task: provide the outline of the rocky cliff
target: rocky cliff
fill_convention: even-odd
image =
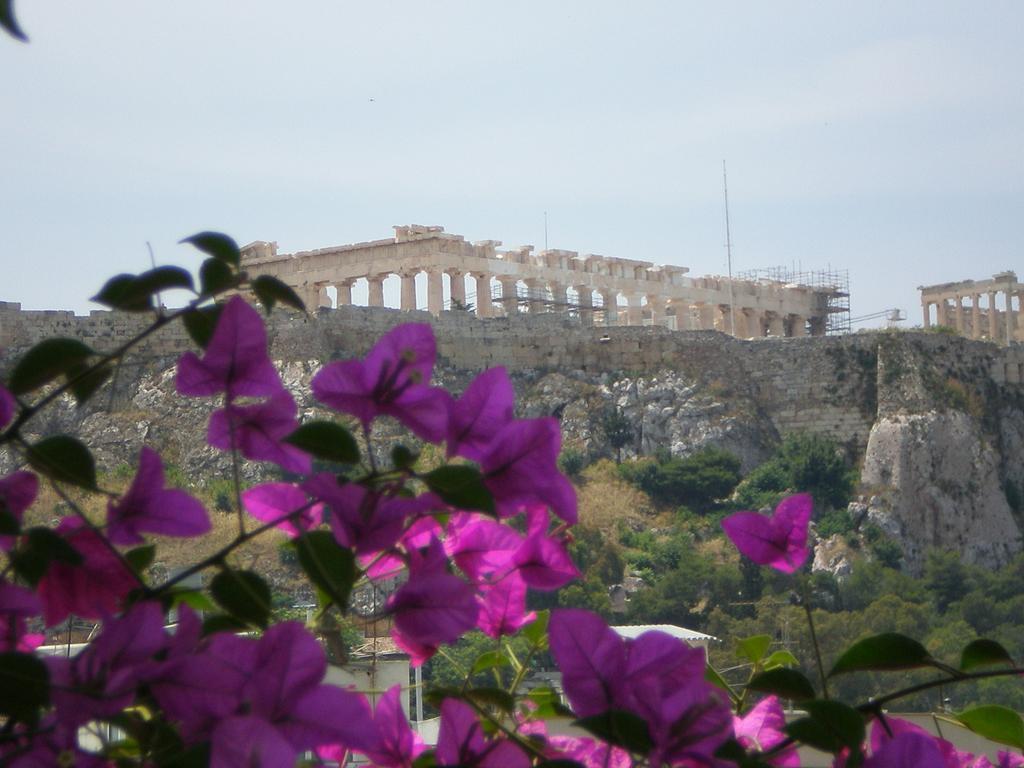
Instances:
[[[928,547],[959,550],[967,561],[997,566],[1022,548],[1018,509],[1024,484],[1024,388],[1024,353],[934,333],[875,332],[850,336],[742,341],[713,332],[673,332],[659,328],[589,328],[556,314],[481,321],[459,311],[432,318],[426,314],[348,307],[314,316],[275,315],[269,327],[272,355],[307,417],[318,411],[308,395],[308,380],[324,362],[361,354],[390,326],[410,319],[433,323],[439,340],[438,380],[455,391],[461,390],[477,370],[502,363],[512,371],[522,416],[555,415],[561,419],[566,445],[593,458],[610,453],[602,438],[599,419],[608,408],[617,408],[631,424],[632,435],[623,455],[647,455],[661,449],[683,456],[709,444],[723,447],[740,456],[745,472],[764,460],[784,433],[803,430],[833,436],[861,466],[866,514],[900,542],[910,568],[917,568]],[[171,328],[158,334],[126,362],[114,383],[82,410],[66,401],[32,424],[40,435],[60,430],[77,432],[94,447],[100,467],[108,471],[133,463],[143,442],[160,447],[171,462],[192,478],[227,477],[231,469],[225,456],[206,447],[204,438],[209,402],[174,395],[174,359],[190,344],[183,334]],[[66,313],[18,313],[0,306],[0,335],[9,347],[0,369],[40,336],[50,333],[78,336],[102,350],[124,339],[138,324],[137,318],[99,313],[80,319]],[[249,480],[264,476],[268,468],[248,465]],[[0,455],[0,472],[11,468],[14,458]]]

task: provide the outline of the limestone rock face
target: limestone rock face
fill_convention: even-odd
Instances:
[[[819,540],[815,546],[812,567],[813,572],[825,571],[830,572],[840,582],[845,580],[852,573],[854,556],[849,546],[841,535],[835,534],[827,539]]]
[[[1022,549],[1021,532],[1006,499],[1000,479],[1000,456],[986,440],[976,420],[961,411],[933,412],[914,414],[893,414],[878,419],[869,436],[861,479],[862,487],[872,489],[878,497],[868,508],[867,517],[896,538],[902,546],[907,567],[912,571],[920,571],[928,548],[959,552],[965,561],[993,568],[1006,562]]]

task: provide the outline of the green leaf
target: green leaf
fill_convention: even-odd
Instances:
[[[111,377],[113,371],[112,366],[107,362],[90,369],[85,363],[69,370],[67,374],[71,391],[80,407]]]
[[[510,693],[500,688],[492,687],[476,687],[465,690],[464,696],[482,707],[492,707],[507,713],[512,712],[515,708],[515,699]]]
[[[705,672],[704,677],[705,681],[710,683],[728,694],[734,702],[738,701],[738,697],[732,687],[718,671],[709,663],[705,667]]]
[[[748,637],[737,641],[737,656],[747,660],[753,664],[757,664],[763,659],[769,648],[772,641],[771,635],[761,635]]]
[[[391,454],[392,464],[395,468],[400,470],[411,469],[419,458],[419,454],[415,453],[405,446],[400,444],[392,448]]]
[[[229,236],[222,233],[210,231],[203,231],[179,241],[183,243],[189,243],[202,252],[226,264],[237,268],[240,264],[241,257],[240,250],[235,240]]]
[[[30,465],[39,472],[55,480],[94,490],[96,489],[96,474],[94,458],[84,444],[72,437],[65,435],[56,435],[29,446],[27,456]]]
[[[476,674],[497,668],[510,666],[511,662],[501,650],[489,650],[479,655],[474,662],[472,669],[471,674]]]
[[[294,543],[299,562],[304,572],[315,585],[323,590],[336,605],[343,611],[347,610],[352,587],[358,575],[354,557],[351,550],[340,546],[335,540],[332,534],[326,531],[311,531],[296,539]]]
[[[449,465],[438,468],[423,476],[422,479],[432,491],[442,498],[446,503],[463,510],[477,510],[493,515],[495,511],[493,496],[483,483],[483,476],[477,468],[467,465]]]
[[[990,740],[1018,748],[1024,748],[1024,722],[1018,713],[1006,707],[995,705],[984,705],[960,712],[955,717],[968,729]]]
[[[206,617],[203,622],[201,635],[204,636],[221,632],[228,632],[237,633],[249,629],[249,625],[247,623],[227,614],[214,614]]]
[[[605,713],[577,720],[574,724],[603,740],[634,753],[645,754],[651,750],[653,743],[646,722],[638,716],[629,712],[618,710],[610,710]]]
[[[787,725],[784,730],[788,735],[810,746],[834,754],[849,746],[852,752],[857,750],[865,735],[864,718],[855,710],[838,702],[827,700],[809,701],[802,705],[809,715]]]
[[[46,665],[39,659],[30,654],[12,652],[0,653],[0,714],[18,721],[33,724],[37,722],[40,709],[49,705],[49,674]]]
[[[201,348],[206,348],[218,322],[223,305],[216,304],[205,307],[195,309],[183,315],[182,319],[186,329],[193,341]]]
[[[51,338],[43,341],[31,348],[18,362],[8,380],[8,389],[15,395],[31,392],[81,364],[95,352],[79,340],[67,338]]]
[[[13,0],[0,0],[0,26],[13,37],[23,42],[27,42],[28,38],[19,26],[13,11]]]
[[[790,652],[786,650],[779,650],[774,652],[764,660],[763,665],[766,669],[771,669],[782,666],[798,666],[800,661]]]
[[[757,675],[748,682],[747,687],[754,690],[769,693],[773,693],[783,698],[798,701],[813,699],[816,695],[813,686],[807,678],[799,671],[782,667],[777,667]]]
[[[979,638],[968,644],[962,651],[960,666],[960,670],[966,672],[982,666],[1003,664],[1013,666],[1014,662],[1007,650],[997,642],[989,639]]]
[[[214,258],[204,260],[200,268],[201,293],[205,296],[213,296],[237,285],[237,277],[227,264]]]
[[[161,266],[138,275],[120,274],[107,281],[96,296],[91,300],[114,309],[130,312],[142,312],[152,310],[154,306],[153,297],[161,291],[177,289],[193,290],[193,282],[190,274],[182,268],[173,266]]]
[[[271,611],[271,595],[269,587],[263,579],[252,571],[227,569],[220,572],[211,582],[210,591],[215,601],[233,617],[249,624],[265,627]]]
[[[520,634],[532,645],[542,650],[547,648],[548,642],[548,625],[550,617],[550,610],[538,611],[535,619],[520,630]]]
[[[314,421],[301,425],[284,440],[319,459],[336,463],[353,464],[359,462],[359,451],[357,443],[349,431],[339,424],[328,421]]]
[[[195,589],[173,589],[168,593],[164,605],[169,609],[177,606],[181,604],[185,604],[196,610],[209,612],[215,610],[215,605],[211,599],[203,592]]]
[[[251,288],[268,313],[273,309],[276,303],[280,303],[304,312],[306,308],[304,303],[293,289],[278,278],[267,275],[261,275],[252,281]]]
[[[136,281],[139,289],[149,294],[155,294],[167,290],[177,289],[194,290],[193,280],[189,272],[181,267],[173,266],[160,266],[138,275]]]
[[[918,641],[897,633],[885,633],[866,638],[856,643],[844,652],[830,671],[829,676],[858,671],[873,670],[897,670],[915,668],[930,665],[933,661],[927,651]]]
[[[21,530],[21,525],[18,519],[8,508],[4,500],[0,497],[0,535],[9,536],[17,536]]]
[[[154,560],[156,552],[156,546],[153,544],[147,544],[132,549],[124,553],[124,558],[135,572],[140,575],[151,565]]]

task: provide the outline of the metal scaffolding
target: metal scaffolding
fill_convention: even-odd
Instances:
[[[851,333],[849,271],[845,269],[839,270],[832,269],[801,271],[781,266],[748,270],[737,273],[738,279],[756,282],[767,281],[794,286],[805,286],[821,294],[824,298],[825,305],[826,335],[836,335]]]

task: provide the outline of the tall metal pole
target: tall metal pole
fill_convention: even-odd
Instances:
[[[725,219],[727,242],[726,240],[727,256],[727,265],[729,284],[730,318],[731,330],[733,336],[738,337],[735,319],[736,318],[733,288],[733,280],[731,258],[731,238],[729,217],[728,194],[726,168],[726,162],[723,158],[723,181],[725,205]]]

